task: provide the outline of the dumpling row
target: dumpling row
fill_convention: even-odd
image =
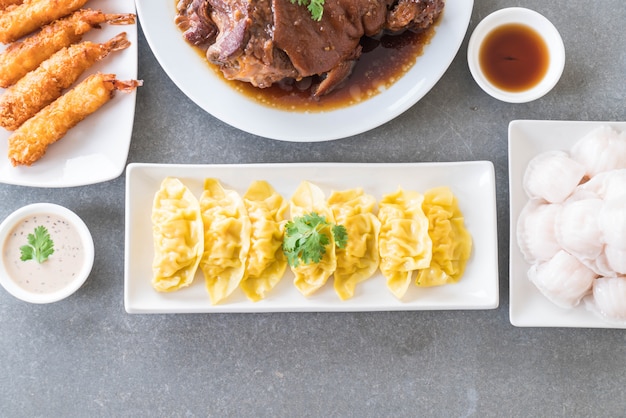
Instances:
[[[332,274],[334,278],[334,289],[342,301],[353,297],[357,284],[371,277],[376,272],[379,262],[378,240],[380,228],[380,222],[373,212],[376,202],[374,197],[367,194],[360,188],[332,192],[327,201],[324,193],[318,186],[307,181],[303,181],[296,190],[290,201],[290,214],[292,219],[314,212],[325,217],[331,223],[342,225],[346,228],[348,239],[346,248],[336,248],[333,236],[329,236],[330,242],[320,262],[315,264],[302,264],[291,268],[295,276],[294,284],[303,295],[307,296],[324,286]]]
[[[198,268],[203,272],[207,289],[212,304],[216,304],[227,298],[237,287],[241,288],[250,300],[257,301],[263,298],[281,279],[286,268],[286,260],[281,250],[283,230],[282,220],[285,207],[283,199],[267,182],[259,181],[253,182],[243,198],[235,191],[226,189],[215,179],[206,179],[199,202],[180,180],[173,178],[165,178],[155,196],[152,217],[154,245],[153,274],[152,285],[158,291],[167,292],[177,290],[190,285]]]
[[[407,191],[399,187],[396,191],[383,196],[375,215],[376,199],[359,188],[342,191],[333,191],[327,201],[322,190],[311,182],[303,181],[295,192],[290,203],[291,218],[314,212],[323,215],[331,222],[345,226],[348,238],[347,248],[335,248],[332,240],[320,263],[293,267],[296,287],[306,296],[321,288],[332,275],[334,279],[334,289],[342,301],[351,298],[354,294],[357,284],[373,276],[379,267],[389,289],[399,300],[404,296],[415,276],[415,284],[422,287],[435,286],[457,282],[463,274],[465,266],[471,255],[472,239],[464,224],[464,219],[452,191],[447,187],[432,188],[423,195],[415,191]]]
[[[400,188],[395,192],[384,196],[381,201],[378,216],[381,222],[380,249],[381,260],[380,268],[387,281],[387,286],[397,298],[403,298],[415,273],[415,284],[420,287],[436,286],[458,282],[463,274],[472,249],[472,238],[464,223],[464,219],[456,198],[448,187],[438,187],[429,190],[423,195],[414,191],[406,191]]]
[[[155,196],[152,216],[155,254],[153,264],[153,286],[157,291],[170,292],[190,285],[198,267],[202,270],[212,305],[225,299],[239,286],[251,301],[261,300],[279,283],[287,267],[287,261],[282,249],[285,221],[284,215],[288,207],[291,219],[314,212],[326,217],[328,222],[345,226],[349,240],[345,248],[336,248],[332,237],[320,263],[298,265],[291,268],[295,276],[294,285],[306,297],[325,285],[332,275],[335,293],[343,300],[353,297],[358,284],[373,276],[379,267],[391,292],[398,298],[402,298],[414,276],[418,286],[433,286],[456,282],[460,279],[471,253],[472,239],[464,224],[464,218],[450,189],[446,187],[431,189],[425,195],[400,188],[395,192],[383,196],[375,215],[376,199],[359,188],[332,192],[328,199],[317,185],[307,181],[301,182],[288,203],[265,181],[254,181],[242,198],[236,191],[224,189],[217,179],[205,179],[203,192],[199,200],[176,178],[165,178]]]

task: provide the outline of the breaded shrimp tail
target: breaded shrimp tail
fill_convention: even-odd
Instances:
[[[107,23],[114,25],[126,25],[135,23],[135,14],[106,14],[104,16]]]
[[[64,48],[45,61],[35,70],[29,73],[8,89],[0,98],[0,125],[8,130],[15,130],[23,123],[60,96],[64,89],[68,88],[89,68],[112,52],[127,48],[130,44],[125,33],[121,33],[104,44],[98,44],[87,41]]]
[[[43,27],[39,32],[23,40],[11,44],[4,52],[0,53],[0,87],[6,88],[14,84],[29,72],[36,69],[40,64],[56,52],[81,40],[82,36],[93,28],[98,28],[101,23],[107,22],[111,24],[135,24],[135,14],[106,14],[97,10],[81,9],[66,17]]]
[[[77,10],[85,4],[88,0],[59,0],[55,1],[43,0],[29,0],[14,7],[9,8],[0,15],[0,43],[10,43],[38,29],[42,26],[48,24]]]
[[[47,147],[60,139],[74,126],[108,102],[113,97],[115,90],[130,92],[142,84],[139,80],[123,81],[117,80],[114,74],[103,74],[99,73],[90,76],[21,125],[8,139],[8,156],[13,166],[24,165],[31,165],[45,154]]]

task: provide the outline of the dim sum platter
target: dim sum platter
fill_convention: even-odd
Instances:
[[[176,1],[167,0],[136,0],[138,14],[147,40],[158,61],[171,79],[190,99],[207,112],[226,123],[241,130],[257,135],[274,139],[297,142],[311,142],[337,139],[354,135],[373,129],[391,120],[405,111],[425,96],[444,74],[455,56],[464,38],[472,12],[473,0],[447,0],[444,12],[431,41],[410,71],[386,91],[357,105],[322,113],[298,113],[272,109],[256,103],[235,91],[207,67],[206,60],[183,40],[181,32],[174,23]]]
[[[604,321],[586,309],[583,303],[572,309],[561,309],[545,298],[527,277],[527,272],[530,266],[524,259],[517,243],[517,223],[521,210],[528,200],[522,186],[523,176],[529,161],[538,154],[551,150],[568,150],[584,135],[602,125],[607,125],[619,130],[626,130],[626,122],[555,121],[520,120],[511,122],[509,126],[509,170],[510,192],[510,283],[510,320],[513,325],[521,327],[570,327],[593,328],[615,328],[616,326]]]
[[[43,158],[29,167],[13,167],[7,157],[7,139],[10,133],[0,128],[0,152],[4,157],[0,159],[0,183],[39,187],[67,187],[91,184],[105,181],[118,177],[124,171],[129,149],[134,118],[136,92],[128,93],[117,92],[114,98],[100,109],[69,131],[65,137],[49,147]],[[96,72],[113,73],[121,80],[137,79],[137,24],[123,25],[112,25],[105,23],[100,28],[89,31],[82,39],[96,42],[105,42],[121,32],[126,32],[131,45],[127,49],[113,53],[85,72],[79,81]],[[130,0],[91,0],[85,6],[89,8],[100,10],[107,13],[135,13],[134,3]],[[1,50],[7,46],[0,45]]]
[[[126,175],[126,216],[124,299],[126,311],[130,313],[204,313],[213,312],[342,311],[427,310],[494,309],[499,303],[498,280],[497,236],[494,169],[492,162],[475,162],[441,163],[370,164],[319,163],[299,164],[209,165],[166,165],[133,163],[128,165]],[[358,286],[354,298],[342,302],[336,295],[332,286],[332,277],[324,287],[308,298],[301,295],[293,284],[293,274],[288,270],[278,286],[269,293],[267,298],[256,303],[249,301],[239,288],[220,305],[211,306],[202,274],[199,270],[191,286],[172,293],[157,293],[151,286],[153,255],[151,213],[154,196],[164,178],[169,176],[177,177],[197,196],[201,195],[203,180],[207,177],[217,177],[224,186],[244,194],[252,180],[267,180],[285,199],[289,199],[301,180],[308,180],[321,187],[327,195],[332,191],[360,187],[378,199],[400,187],[421,192],[436,186],[449,186],[457,197],[465,218],[465,223],[473,238],[473,252],[463,277],[457,284],[428,288],[418,288],[412,285],[402,301],[397,300],[386,287],[384,279],[380,272]],[[384,171],[384,176],[371,175]]]

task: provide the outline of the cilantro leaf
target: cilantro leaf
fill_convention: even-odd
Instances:
[[[20,259],[23,261],[26,261],[34,258],[34,248],[29,245],[25,245],[21,247],[20,246],[21,255]]]
[[[322,19],[325,0],[290,0],[292,4],[296,4],[296,3],[300,6],[307,6],[307,8],[311,14],[312,19],[316,21],[320,21]]]
[[[285,235],[283,242],[283,251],[287,257],[288,264],[293,267],[297,267],[301,263],[306,264],[319,263],[326,253],[326,248],[330,243],[330,234],[332,233],[337,245],[341,248],[345,247],[347,240],[347,232],[344,226],[338,225],[334,225],[328,222],[325,216],[322,216],[315,212],[300,217],[296,217],[286,224]]]
[[[34,233],[28,234],[27,238],[28,244],[20,247],[21,255],[20,259],[23,261],[34,259],[39,263],[46,261],[50,255],[54,254],[54,243],[45,227],[40,225],[34,229]]]
[[[345,248],[347,244],[347,241],[348,237],[346,228],[342,225],[334,225],[332,228],[333,237],[334,237],[337,247],[341,248]]]

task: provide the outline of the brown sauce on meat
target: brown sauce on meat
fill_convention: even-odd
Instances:
[[[479,55],[479,63],[486,77],[492,84],[501,89],[512,92],[518,92],[530,89],[539,83],[545,75],[548,69],[550,57],[546,43],[542,37],[534,30],[526,25],[516,24],[506,24],[495,29],[487,35],[480,48]]]
[[[369,99],[389,87],[411,69],[435,33],[437,22],[426,30],[418,33],[409,31],[396,35],[384,35],[377,39],[364,37],[361,41],[363,51],[350,76],[342,85],[326,95],[319,97],[312,97],[309,87],[317,81],[312,77],[300,81],[286,80],[263,89],[252,86],[250,83],[224,79],[218,67],[207,61],[209,66],[217,75],[234,89],[252,100],[269,107],[284,110],[306,112],[320,112],[350,106]],[[203,57],[205,52],[199,48],[196,48]]]

